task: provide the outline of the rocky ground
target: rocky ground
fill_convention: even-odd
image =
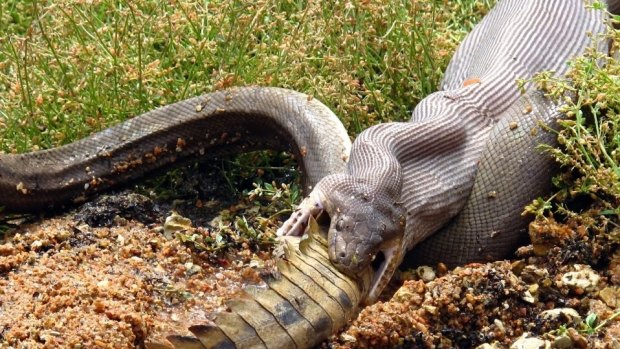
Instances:
[[[133,221],[128,221],[110,228],[92,228],[87,225],[76,223],[71,217],[62,217],[23,227],[13,236],[0,245],[0,348],[129,348],[140,347],[146,337],[157,336],[160,331],[187,331],[184,322],[206,320],[211,312],[222,310],[224,300],[233,296],[244,282],[256,278],[256,272],[235,256],[217,263],[203,262],[176,239],[169,240],[155,229]]]
[[[557,239],[559,234],[575,233],[569,228],[550,221],[543,224],[531,224],[530,233],[535,241],[533,245],[521,248],[518,252],[519,259],[485,264],[472,264],[449,271],[441,270],[436,278],[433,271],[423,268],[419,270],[420,280],[405,281],[390,300],[366,308],[346,331],[334,340],[333,346],[337,348],[417,347],[428,348],[620,348],[620,251],[617,247],[617,238],[620,231],[616,230],[616,242],[608,245],[606,241],[592,241],[580,235],[567,237],[556,246],[549,242],[549,238]]]
[[[0,243],[0,348],[142,348],[146,338],[157,339],[169,333],[188,333],[186,323],[206,322],[217,312],[225,309],[224,302],[234,296],[244,284],[261,282],[258,270],[265,270],[265,262],[270,256],[269,252],[251,251],[245,242],[222,241],[217,245],[211,229],[191,228],[188,221],[177,215],[171,215],[165,224],[158,216],[159,212],[148,198],[138,194],[126,193],[113,196],[104,196],[92,203],[85,204],[76,211],[54,217],[22,224],[16,229],[10,231]],[[213,241],[213,250],[201,251],[187,244],[177,233],[182,230]],[[226,243],[227,249],[218,249]]]
[[[134,193],[103,198],[71,213],[21,226],[7,235],[0,245],[0,348],[141,348],[146,338],[158,338],[169,332],[184,333],[187,322],[204,322],[223,309],[225,300],[234,297],[243,284],[260,282],[260,273],[271,268],[268,248],[259,249],[256,240],[223,235],[215,229],[195,228],[181,216],[171,215],[165,223],[159,218],[163,213],[146,197]],[[534,243],[519,250],[517,259],[486,264],[473,264],[449,270],[441,265],[403,272],[392,286],[393,296],[386,295],[385,300],[364,309],[351,326],[321,346],[327,348],[620,348],[620,274],[619,227],[607,235],[591,238],[578,226],[561,225],[548,218],[532,223],[530,230]]]
[[[108,196],[70,212],[25,219],[0,214],[0,348],[141,348],[146,338],[158,338],[170,332],[183,332],[188,322],[209,320],[244,284],[260,282],[261,272],[270,272],[274,224],[289,208],[260,206],[251,201],[262,195],[283,196],[291,203],[297,201],[293,191],[264,186],[253,192],[254,197],[240,204],[220,200],[223,188],[243,187],[236,178],[195,168],[188,172],[217,180],[198,183],[197,176],[173,175],[152,184],[160,197],[174,192],[165,205],[154,204],[150,198],[133,194]],[[561,190],[553,196],[560,204],[542,200],[536,210],[541,212],[530,230],[532,245],[520,249],[513,260],[463,266],[450,271],[441,265],[403,272],[383,301],[364,309],[348,328],[321,345],[326,348],[620,348],[620,229],[618,225],[620,190],[618,185],[620,92],[618,61],[595,55],[575,63],[570,91],[580,91],[578,101],[562,110],[577,121],[565,122],[559,138],[564,152],[552,152],[566,169],[580,176],[555,178]],[[70,140],[62,129],[90,133],[83,125],[103,127],[108,114],[126,115],[153,108],[151,98],[164,105],[181,90],[194,94],[235,84],[255,83],[270,85],[273,77],[268,68],[255,80],[257,67],[222,66],[209,77],[199,75],[188,78],[207,84],[185,84],[195,62],[214,57],[217,66],[227,58],[216,55],[219,50],[206,36],[186,43],[179,37],[193,37],[194,23],[186,6],[174,6],[168,26],[158,26],[165,14],[150,11],[152,1],[139,2],[146,16],[133,16],[133,7],[122,6],[117,12],[93,11],[95,20],[73,16],[56,3],[45,6],[48,15],[38,16],[38,6],[22,8],[18,0],[0,15],[14,29],[6,30],[10,49],[23,42],[23,51],[15,54],[16,62],[0,62],[9,74],[4,104],[17,116],[1,121],[5,151],[26,151]],[[259,61],[288,78],[277,84],[304,91],[317,91],[339,114],[356,116],[344,122],[355,129],[397,114],[406,119],[414,102],[433,90],[427,78],[440,79],[435,67],[447,61],[457,41],[488,8],[488,1],[472,3],[469,10],[455,2],[413,2],[408,10],[391,2],[361,2],[360,11],[350,11],[351,2],[343,2],[334,16],[318,2],[308,11],[294,15],[319,21],[305,26],[294,17],[246,8],[239,23],[261,23],[279,30],[262,38],[288,38],[269,45]],[[152,52],[160,58],[160,42],[189,47],[184,51],[174,51],[173,66],[160,68],[158,59],[147,64],[144,77],[147,84],[121,83],[140,87],[120,100],[109,69],[136,71],[132,62],[146,56],[141,47],[128,40],[117,54],[103,55],[93,46],[117,47],[116,39],[145,37],[159,38]],[[100,15],[115,19],[92,32],[110,32],[109,23],[130,18],[136,22],[126,28],[146,28],[147,32],[118,32],[108,38],[98,35],[87,42],[74,22],[96,23]],[[590,203],[567,211],[564,203],[584,199],[598,203],[591,214],[559,224],[546,212],[561,207],[560,215],[580,215]],[[272,169],[253,159],[236,164],[236,171],[264,172]],[[227,19],[227,10],[215,15],[213,27],[225,31],[229,23],[245,32],[247,28]],[[323,57],[329,41],[337,43],[328,53],[329,65],[298,65],[308,57]],[[68,126],[46,126],[45,120],[56,122],[58,110],[73,113]],[[306,27],[331,29],[320,35],[278,35]],[[45,82],[36,87],[37,78],[23,86],[20,66],[26,66]],[[93,89],[115,93],[95,101],[80,98]],[[71,61],[69,75],[64,68],[50,73],[49,61]],[[358,67],[352,67],[350,57],[358,57],[360,47],[371,48]],[[537,82],[555,96],[562,96],[544,75]],[[288,59],[269,50],[282,47],[298,47]],[[47,34],[30,24],[30,16],[54,29]],[[422,58],[401,53],[425,51],[433,69],[429,70]],[[617,51],[620,32],[610,31],[612,51]],[[252,56],[264,48],[251,46],[263,40],[249,40],[247,47]],[[169,213],[180,197],[182,216]],[[195,47],[204,47],[213,54],[193,54]],[[387,49],[386,60],[375,60],[376,53]],[[430,4],[444,3],[445,10],[436,12]],[[411,12],[412,20],[390,14]],[[357,25],[329,26],[334,20]],[[249,78],[235,75],[244,69],[252,73]],[[224,52],[236,52],[223,40]],[[382,69],[384,61],[399,69]],[[306,76],[321,76],[308,84]],[[266,19],[254,21],[256,12]],[[117,112],[124,103],[130,109]],[[62,80],[62,86],[47,84]],[[178,88],[167,85],[176,80]],[[165,85],[149,82],[163,80]]]

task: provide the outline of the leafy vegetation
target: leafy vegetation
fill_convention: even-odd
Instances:
[[[0,5],[0,151],[20,152],[47,148],[67,143],[152,108],[191,96],[235,85],[253,84],[283,86],[315,95],[339,114],[352,135],[375,122],[406,119],[417,102],[436,88],[442,72],[457,44],[492,4],[491,0],[362,2],[339,2],[331,6],[299,0],[265,0],[249,3],[237,0],[199,1],[151,1],[69,0],[50,2],[8,0]],[[528,208],[542,217],[552,209],[564,216],[587,218],[589,225],[615,227],[620,210],[618,106],[620,97],[617,61],[592,51],[573,62],[573,71],[565,78],[559,79],[543,73],[535,79],[552,96],[566,98],[564,110],[569,118],[561,122],[562,130],[557,135],[562,147],[548,150],[569,171],[555,178],[559,191],[549,199],[540,199]],[[591,200],[592,215],[581,215],[567,204],[585,196]],[[229,167],[224,173],[232,190],[236,190],[238,178]],[[611,30],[609,35],[618,43],[618,30]],[[234,161],[236,169],[250,162]]]
[[[611,55],[592,47],[582,56],[571,60],[571,69],[565,77],[554,77],[551,72],[542,72],[532,80],[552,98],[560,102],[565,117],[558,122],[557,147],[546,145],[540,147],[546,151],[560,164],[561,170],[553,180],[556,190],[550,197],[537,199],[526,207],[526,212],[535,214],[535,219],[530,228],[532,239],[544,245],[546,241],[562,247],[561,252],[564,263],[584,263],[603,266],[607,265],[620,244],[620,79],[620,64],[617,59],[619,53],[620,33],[618,27],[620,16],[610,16],[607,33],[602,37],[594,39],[610,41]],[[564,335],[575,330],[587,336],[598,336],[603,328],[620,316],[617,309],[603,320],[596,312],[590,312],[582,323],[574,328],[564,325],[553,332],[557,335]]]
[[[618,311],[603,321],[599,321],[598,316],[594,313],[590,313],[586,318],[581,330],[582,332],[590,335],[595,334],[607,325],[612,321],[620,316],[620,311]]]
[[[592,48],[584,55],[571,61],[571,71],[564,77],[553,77],[550,72],[541,73],[533,79],[549,96],[562,102],[561,109],[567,117],[559,121],[558,142],[560,147],[543,146],[557,161],[564,169],[553,181],[558,191],[548,199],[539,198],[525,209],[536,214],[538,220],[545,220],[550,217],[578,226],[584,226],[592,236],[602,234],[599,238],[610,239],[620,243],[620,80],[620,64],[616,58],[620,41],[620,31],[612,26],[620,22],[620,17],[616,16],[612,18],[606,37],[598,39],[610,40],[613,52],[611,56]]]
[[[407,119],[418,101],[435,90],[455,47],[495,1],[491,0],[368,1],[314,2],[301,0],[127,1],[97,0],[7,0],[0,2],[0,152],[25,152],[66,144],[151,109],[196,95],[233,86],[254,84],[287,87],[316,96],[339,115],[352,136],[374,123]],[[559,78],[543,72],[533,80],[552,97],[562,101],[566,118],[560,122],[557,148],[545,147],[564,169],[554,180],[557,190],[550,198],[539,198],[525,209],[536,214],[536,221],[561,221],[572,227],[585,227],[585,237],[618,244],[620,240],[620,62],[593,50],[573,61],[569,75]],[[173,233],[182,243],[215,262],[231,250],[254,251],[272,246],[275,218],[289,213],[301,195],[299,186],[279,184],[290,167],[268,165],[274,161],[260,153],[221,161],[219,174],[229,191],[243,195],[241,202],[222,211],[209,228],[193,228],[189,222]],[[145,193],[154,188],[166,199],[178,198],[183,190],[190,198],[193,190],[184,174],[178,172],[153,180]],[[592,336],[620,315],[618,311],[602,321],[592,312],[578,331]],[[609,37],[616,52],[620,43],[620,32],[610,26]],[[248,179],[257,183],[251,190],[240,190]],[[0,208],[0,233],[8,227],[4,224]],[[289,157],[281,161],[289,166]]]
[[[234,251],[252,250],[256,252],[260,250],[267,250],[275,244],[275,230],[278,222],[272,218],[292,212],[301,195],[301,189],[296,185],[277,184],[259,181],[259,183],[254,185],[254,189],[246,193],[245,199],[240,202],[230,209],[222,210],[212,223],[210,228],[194,228],[190,220],[179,215],[175,212],[167,218],[164,227],[164,231],[174,235],[183,243],[212,261],[220,261],[226,253]]]

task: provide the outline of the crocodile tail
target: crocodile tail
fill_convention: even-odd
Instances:
[[[301,348],[310,348],[325,340],[333,333],[342,327],[358,312],[360,304],[369,285],[372,274],[370,269],[359,279],[363,281],[355,281],[341,273],[331,264],[328,257],[326,240],[316,232],[317,226],[313,221],[310,225],[310,233],[304,239],[285,237],[281,243],[282,253],[277,265],[277,271],[264,279],[265,286],[246,286],[240,296],[228,302],[229,312],[218,313],[212,324],[195,325],[188,328],[193,335],[172,335],[167,337],[168,343],[146,343],[147,349],[240,348],[266,348],[270,349]]]

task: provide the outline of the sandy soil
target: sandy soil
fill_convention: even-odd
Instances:
[[[267,258],[268,254],[256,254],[244,249],[216,260],[208,259],[184,245],[179,239],[167,238],[162,232],[161,224],[145,225],[136,221],[117,218],[112,227],[93,227],[75,221],[72,214],[22,226],[0,245],[0,348],[140,348],[146,337],[155,338],[171,332],[186,333],[186,323],[208,323],[213,313],[224,309],[223,302],[234,296],[243,284],[261,282],[256,268],[248,265],[263,265],[261,258]],[[209,234],[208,229],[195,229],[196,234]]]
[[[21,226],[0,242],[0,348],[141,348],[146,338],[160,338],[169,332],[185,333],[186,324],[208,323],[215,312],[223,310],[225,300],[234,296],[245,283],[260,283],[260,273],[270,266],[268,250],[263,252],[242,243],[237,249],[217,253],[201,251],[164,232],[162,221],[149,203],[136,200],[131,207],[147,207],[147,210],[123,208],[130,216],[121,218],[118,211],[82,209],[77,216],[71,213]],[[531,225],[531,231],[535,244],[519,249],[519,259],[485,264],[472,264],[449,271],[441,266],[403,273],[391,288],[396,289],[392,297],[364,309],[351,326],[321,346],[339,348],[372,348],[383,347],[406,348],[502,348],[536,348],[547,345],[559,348],[620,348],[620,318],[603,323],[620,308],[620,253],[618,249],[618,228],[607,239],[589,239],[580,227],[564,226],[548,221]],[[214,232],[205,228],[190,228],[192,233],[208,238]],[[588,314],[596,314],[596,321],[587,321]]]

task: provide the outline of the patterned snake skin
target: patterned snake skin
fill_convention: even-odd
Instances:
[[[506,0],[498,3],[464,40],[448,66],[440,91],[429,95],[415,108],[410,122],[384,123],[365,130],[354,142],[346,172],[325,177],[278,233],[285,235],[300,235],[308,218],[326,211],[331,219],[328,239],[330,260],[342,271],[353,275],[373,261],[380,251],[382,256],[367,302],[374,301],[409,250],[416,246],[407,262],[429,264],[441,261],[450,265],[501,258],[509,255],[523,238],[528,223],[519,214],[527,203],[546,192],[553,167],[552,161],[534,149],[541,142],[552,143],[554,136],[538,125],[551,123],[560,116],[555,105],[531,88],[522,96],[515,79],[532,77],[536,72],[550,70],[559,75],[568,71],[567,60],[582,53],[593,42],[590,35],[604,32],[604,13],[587,8],[583,0]],[[606,43],[601,40],[600,49],[606,49]]]
[[[477,25],[460,46],[447,69],[440,91],[428,96],[415,108],[410,122],[385,123],[367,129],[351,144],[342,125],[324,105],[303,94],[276,88],[241,88],[205,95],[160,108],[72,144],[55,149],[19,155],[0,155],[0,205],[11,211],[37,210],[71,201],[81,201],[88,196],[184,158],[268,148],[288,150],[297,155],[309,195],[278,233],[282,235],[299,235],[325,212],[330,218],[326,244],[308,243],[312,248],[289,247],[288,263],[280,263],[284,278],[267,282],[271,288],[253,293],[215,321],[216,326],[190,326],[193,336],[179,335],[169,337],[173,348],[305,348],[316,344],[352,316],[359,303],[374,301],[409,250],[409,262],[426,264],[442,261],[450,265],[499,258],[510,255],[521,239],[527,223],[520,215],[523,206],[546,191],[553,167],[552,161],[535,150],[536,144],[553,142],[553,135],[540,125],[551,125],[559,116],[556,105],[529,86],[523,96],[514,81],[544,70],[566,73],[569,58],[582,54],[587,47],[598,42],[598,50],[607,50],[607,43],[592,37],[605,31],[604,12],[589,9],[583,0],[503,0]],[[148,348],[170,348],[169,344],[154,342]],[[612,0],[609,9],[620,10],[620,0]],[[367,278],[371,264],[376,268],[373,279]],[[324,312],[313,317],[309,309]],[[335,302],[330,311],[324,302]],[[327,255],[333,264],[325,263]]]
[[[323,104],[304,94],[280,88],[246,87],[217,92],[179,102],[151,111],[77,142],[55,149],[16,155],[0,155],[0,206],[5,206],[10,212],[39,210],[73,201],[79,202],[95,193],[139,177],[158,168],[185,159],[263,149],[287,150],[296,154],[306,187],[311,187],[326,175],[343,171],[350,151],[350,141],[345,129],[336,116]],[[323,151],[331,155],[324,157]]]

